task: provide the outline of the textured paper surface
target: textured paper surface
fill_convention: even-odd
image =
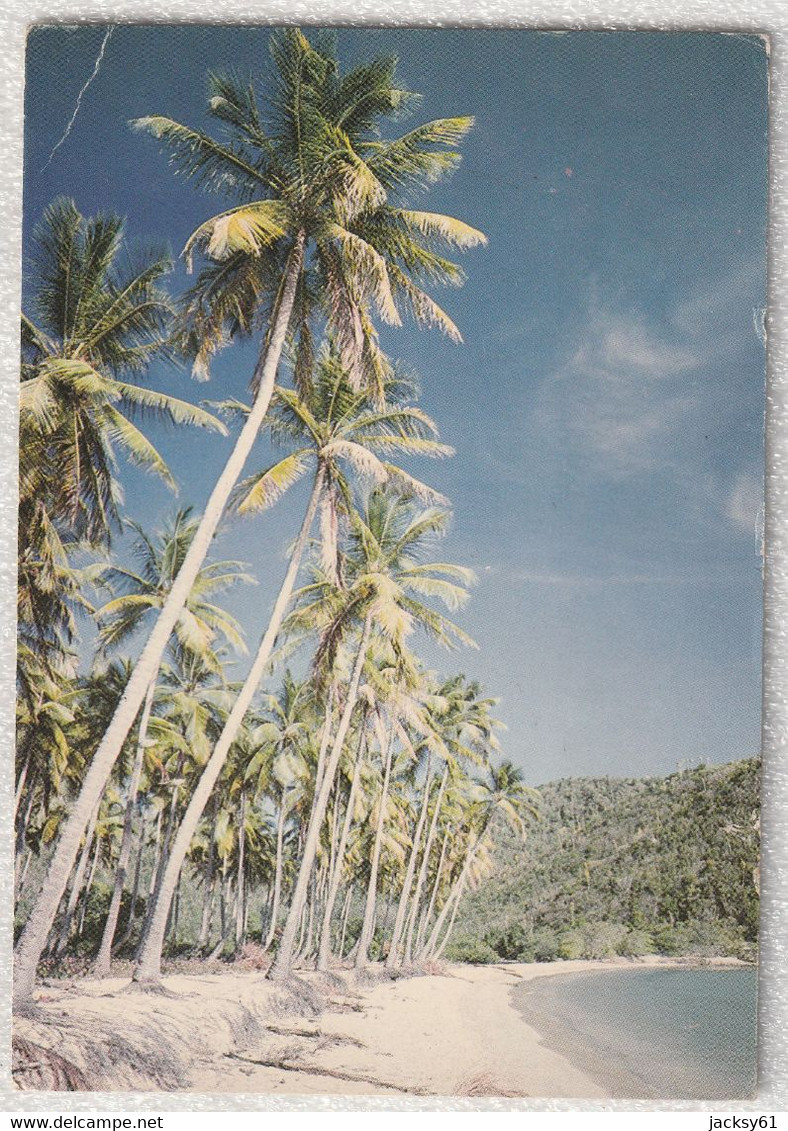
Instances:
[[[656,1109],[774,1111],[788,1108],[788,786],[785,749],[788,742],[788,642],[785,637],[788,590],[788,379],[785,358],[786,211],[784,195],[786,152],[784,57],[788,20],[779,2],[748,7],[694,2],[671,6],[650,4],[533,4],[481,3],[471,15],[457,1],[428,9],[417,2],[333,4],[260,4],[253,8],[228,0],[215,0],[210,9],[211,21],[236,23],[379,24],[474,26],[672,28],[759,32],[770,36],[772,94],[769,358],[767,397],[766,584],[764,699],[763,829],[759,1097],[755,1102],[728,1104],[550,1101],[330,1097],[295,1099],[289,1097],[97,1094],[83,1097],[11,1092],[7,1001],[10,987],[10,930],[5,931],[2,951],[4,1072],[2,1106],[4,1110],[121,1111],[254,1110],[591,1110],[598,1105],[610,1110]],[[1,708],[5,758],[2,782],[2,903],[9,923],[11,902],[11,807],[13,749],[16,426],[22,155],[22,105],[25,30],[31,22],[204,21],[206,10],[184,0],[167,5],[91,3],[84,6],[54,2],[47,9],[7,1],[2,19],[4,63],[1,126],[4,143],[0,192],[4,220],[0,248],[3,317],[0,386],[0,558]]]

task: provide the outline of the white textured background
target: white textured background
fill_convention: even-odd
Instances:
[[[788,249],[788,96],[787,92],[788,8],[784,0],[744,3],[709,0],[554,0],[481,0],[471,9],[460,0],[261,0],[256,5],[238,0],[172,0],[168,3],[100,0],[0,0],[0,402],[0,742],[0,910],[0,1111],[138,1111],[501,1110],[732,1110],[788,1113],[788,363],[786,356]],[[766,422],[766,517],[764,702],[763,750],[764,760],[761,957],[759,1021],[759,1087],[757,1100],[741,1104],[558,1101],[332,1097],[200,1096],[196,1095],[13,1093],[10,1074],[10,1016],[12,868],[10,815],[13,783],[14,614],[16,501],[16,453],[24,56],[26,28],[34,22],[211,22],[230,23],[379,24],[569,28],[703,29],[768,34],[771,44],[771,178],[769,352]]]

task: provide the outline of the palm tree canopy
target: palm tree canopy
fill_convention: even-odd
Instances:
[[[353,384],[379,390],[385,368],[371,316],[396,326],[407,312],[422,326],[436,325],[457,341],[461,335],[451,319],[422,288],[428,283],[462,284],[464,272],[443,253],[484,243],[484,235],[459,220],[406,207],[411,197],[448,174],[460,160],[457,147],[474,122],[469,116],[428,122],[396,138],[383,138],[384,124],[414,106],[419,98],[395,84],[396,59],[384,57],[341,74],[330,37],[310,42],[300,30],[289,27],[271,35],[276,84],[261,113],[254,85],[231,75],[209,75],[209,113],[222,125],[222,140],[159,115],[138,119],[134,125],[153,134],[167,148],[174,169],[209,191],[230,196],[241,202],[207,220],[192,234],[184,249],[189,265],[196,248],[209,260],[184,304],[184,338],[195,358],[195,376],[206,379],[211,355],[235,335],[249,333],[266,319],[277,302],[282,263],[297,232],[311,240],[299,291],[295,321],[296,377],[311,364],[313,335],[309,322],[317,304],[331,325]]]
[[[313,663],[315,671],[333,669],[344,638],[367,616],[378,634],[393,648],[398,666],[408,668],[409,653],[405,641],[418,627],[447,649],[461,644],[476,647],[466,632],[423,600],[438,601],[450,610],[463,606],[475,577],[471,570],[451,563],[422,561],[426,552],[447,530],[450,512],[438,507],[422,509],[412,499],[378,488],[370,492],[362,509],[351,512],[351,534],[342,557],[342,584],[338,585],[318,569],[315,581],[300,590],[298,605],[287,619],[286,628],[295,638],[317,631],[320,640]]]
[[[181,567],[198,525],[198,520],[188,508],[177,511],[155,535],[149,536],[139,524],[127,519],[127,526],[137,534],[132,547],[137,569],[111,565],[103,569],[101,580],[115,595],[95,613],[100,626],[99,641],[103,649],[116,647],[127,640],[151,614],[161,608]],[[210,599],[239,582],[254,583],[254,578],[244,571],[243,563],[235,561],[220,561],[203,564],[173,631],[178,647],[197,654],[210,670],[219,671],[221,664],[215,650],[216,640],[229,642],[237,651],[245,651],[242,630],[234,617]]]
[[[71,200],[59,199],[48,208],[36,235],[35,276],[31,283],[31,304],[35,317],[22,316],[22,348],[20,496],[23,504],[44,503],[48,517],[64,537],[106,544],[122,493],[115,473],[117,448],[132,463],[155,473],[175,487],[164,459],[132,420],[135,415],[151,415],[171,423],[196,425],[222,431],[223,425],[203,409],[135,383],[131,378],[144,372],[153,356],[164,349],[172,310],[171,300],[158,284],[171,267],[168,257],[154,252],[128,268],[119,266],[124,254],[123,221],[117,216],[82,217]]]

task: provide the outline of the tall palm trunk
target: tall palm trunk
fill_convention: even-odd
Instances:
[[[16,898],[18,899],[23,881],[19,873],[27,837],[27,830],[31,819],[35,796],[35,782],[31,780],[31,785],[28,791],[28,796],[21,822],[18,827],[15,846],[15,872]]]
[[[33,852],[32,848],[28,848],[23,861],[16,883],[16,889],[15,898],[19,899],[24,889],[26,879],[31,861],[33,856]]]
[[[331,727],[335,690],[333,681],[329,688],[326,704],[323,727],[318,755],[315,778],[315,786],[310,815],[313,811],[322,782],[323,775],[325,768],[325,761],[331,737]]]
[[[343,958],[346,936],[352,900],[354,886],[352,882],[348,888],[342,915],[342,924],[339,944],[337,954],[340,963]]]
[[[416,946],[417,961],[422,961],[426,958],[428,944],[424,943],[423,939],[435,908],[451,833],[448,829],[444,836],[440,855],[432,888],[429,904],[419,924]]]
[[[214,896],[216,883],[215,878],[216,851],[215,844],[215,831],[218,809],[218,800],[215,796],[212,811],[208,841],[207,854],[203,879],[203,902],[200,929],[196,948],[202,953],[208,944],[213,913]]]
[[[432,779],[430,754],[428,758],[424,783],[422,804],[415,832],[395,918],[389,952],[386,962],[387,968],[391,969],[398,965],[399,953],[399,947],[410,897],[410,893],[421,842],[421,838],[426,821]]]
[[[128,920],[122,936],[113,943],[112,950],[116,955],[130,939],[134,928],[141,876],[142,865],[145,843],[145,821],[144,816],[137,838],[134,877],[132,884],[129,909]]]
[[[105,977],[109,975],[111,954],[132,847],[134,815],[144,759],[148,725],[156,686],[156,677],[149,683],[140,723],[134,762],[128,790],[121,844],[115,875],[113,891],[98,953],[93,968],[96,976]]]
[[[415,933],[416,948],[420,947],[426,922],[426,913],[419,918],[419,912],[424,885],[426,881],[431,853],[437,829],[442,801],[449,775],[449,765],[447,761],[442,777],[416,883],[407,930],[404,955],[405,964],[410,964],[412,960]],[[416,932],[417,920],[419,925]]]
[[[317,851],[320,833],[344,744],[358,696],[359,685],[372,627],[372,614],[368,613],[365,619],[345,704],[318,796],[318,800],[310,819],[297,881],[276,959],[269,972],[269,977],[275,980],[288,977],[292,967],[296,933],[306,899],[309,881]]]
[[[279,912],[282,882],[284,829],[286,818],[286,793],[283,788],[277,826],[277,835],[274,885],[272,901],[270,922],[264,946],[266,950],[271,946],[276,930]]]
[[[430,938],[424,950],[424,958],[437,958],[442,951],[449,933],[438,948],[438,940],[441,930],[450,911],[452,911],[452,925],[456,914],[456,910],[463,893],[470,869],[482,840],[481,836],[476,838],[466,853],[465,859],[459,876],[442,908],[431,933]]]
[[[238,841],[237,900],[235,934],[236,949],[240,950],[244,942],[245,906],[245,843],[246,797],[245,792],[242,788],[239,820]]]
[[[61,954],[66,948],[69,938],[74,915],[81,892],[92,845],[98,814],[98,803],[91,814],[83,848],[76,867],[64,915],[53,950],[55,956]]]
[[[108,728],[93,758],[80,793],[61,834],[44,883],[15,949],[14,970],[14,1005],[23,1010],[32,999],[38,962],[43,950],[93,809],[99,802],[127,736],[134,723],[149,685],[157,672],[166,646],[206,555],[229,497],[241,474],[268,408],[294,304],[304,258],[306,235],[302,229],[297,234],[289,256],[278,302],[267,338],[255,370],[253,381],[256,393],[252,409],[238,437],[231,454],[211,494],[196,533],[152,631],[144,647]]]
[[[87,913],[89,896],[92,889],[99,860],[101,849],[100,839],[94,837],[94,843],[93,858],[85,887],[84,893],[77,931],[77,937],[81,938],[84,928]]]
[[[377,882],[388,796],[392,758],[393,738],[393,720],[386,741],[384,777],[379,805],[379,810],[369,878],[363,922],[355,963],[357,969],[368,965],[368,953],[374,930],[374,923],[377,899]]]
[[[168,859],[160,891],[157,895],[151,917],[151,925],[134,974],[134,980],[140,982],[156,981],[160,976],[161,953],[168,910],[183,863],[205,808],[234,741],[239,733],[246,713],[263,677],[290,600],[315,513],[319,502],[324,480],[322,471],[316,476],[308,506],[294,550],[272,612],[269,624],[262,638],[257,654],[240,692],[234,703],[211,755],[205,767],[184,815]]]
[[[19,808],[24,791],[31,763],[32,756],[32,752],[28,752],[18,778],[15,791],[14,812],[13,810],[14,821],[16,821]]]
[[[153,839],[153,856],[151,872],[148,885],[148,901],[149,903],[156,888],[156,882],[159,871],[159,867],[161,855],[163,818],[163,808],[159,808],[154,828]]]
[[[324,911],[319,948],[317,966],[318,970],[326,970],[329,966],[331,954],[331,921],[341,881],[345,854],[361,775],[361,768],[363,760],[364,733],[362,728],[342,829],[331,878]]]
[[[138,955],[142,952],[151,927],[152,917],[158,896],[161,890],[170,850],[170,845],[175,825],[175,816],[179,789],[177,785],[172,794],[163,838],[157,842],[157,856],[156,865],[151,878],[151,886],[149,899],[138,948]],[[175,777],[180,777],[184,759],[184,754],[179,754],[175,773]],[[161,831],[160,824],[157,831]]]
[[[197,943],[197,951],[202,954],[207,948],[211,932],[216,884],[215,876],[204,878],[204,893],[200,928]]]

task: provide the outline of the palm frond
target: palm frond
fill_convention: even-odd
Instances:
[[[186,261],[187,271],[191,272],[194,248],[201,247],[210,259],[223,261],[237,252],[256,257],[287,234],[290,217],[287,207],[279,200],[263,200],[241,205],[212,217],[199,226],[188,239],[182,253]]]
[[[241,514],[258,513],[270,507],[296,482],[306,473],[313,459],[312,454],[307,448],[293,453],[261,472],[246,479],[239,483],[233,495],[233,506]]]
[[[268,189],[268,182],[264,172],[252,162],[242,148],[222,145],[209,136],[164,116],[154,115],[135,119],[130,123],[133,129],[149,133],[163,144],[170,156],[170,163],[177,173],[187,177],[210,192],[229,193],[249,197]]]

